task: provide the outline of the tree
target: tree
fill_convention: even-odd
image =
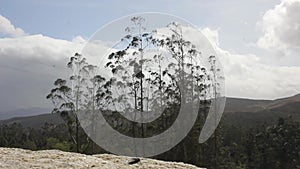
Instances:
[[[159,125],[166,128],[173,124],[167,117],[175,117],[179,112],[181,104],[195,111],[199,111],[193,103],[200,103],[201,100],[210,99],[214,97],[209,91],[211,80],[206,69],[201,62],[201,53],[193,43],[184,38],[184,31],[188,26],[184,26],[177,23],[170,23],[167,27],[170,33],[166,35],[161,35],[155,31],[146,32],[143,26],[144,19],[139,17],[132,17],[133,26],[125,29],[128,33],[121,41],[122,45],[118,45],[119,49],[108,55],[108,61],[105,66],[110,72],[114,82],[112,85],[113,97],[112,102],[115,106],[115,112],[126,114],[133,114],[133,120],[135,121],[137,112],[143,116],[143,112],[152,113],[155,109],[162,110],[163,125]],[[145,124],[141,122],[141,137],[144,137],[144,128]],[[132,133],[136,132],[135,123],[132,123]],[[185,144],[183,149],[187,149],[189,144]]]
[[[80,150],[80,125],[78,117],[79,113],[83,111],[88,111],[91,113],[95,114],[97,109],[100,109],[103,103],[101,99],[104,98],[103,91],[105,80],[102,76],[96,74],[97,67],[88,63],[84,57],[77,53],[72,57],[71,57],[69,62],[67,63],[67,67],[72,70],[73,73],[68,80],[69,81],[59,78],[54,83],[55,88],[53,88],[46,98],[51,100],[55,107],[53,110],[54,113],[59,113],[65,122],[68,127],[69,133],[73,141],[76,146],[76,151],[79,152]],[[105,92],[109,92],[106,88]]]

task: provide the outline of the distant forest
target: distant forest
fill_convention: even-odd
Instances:
[[[164,160],[179,161],[197,165],[197,166],[202,167],[221,169],[295,169],[300,168],[299,151],[300,153],[300,120],[292,117],[281,118],[277,116],[277,120],[270,121],[264,124],[263,119],[270,118],[270,114],[263,117],[253,118],[247,124],[243,124],[243,118],[239,118],[238,114],[234,115],[237,117],[234,122],[231,121],[233,115],[227,115],[226,113],[217,129],[217,147],[215,147],[215,136],[211,137],[208,141],[202,144],[198,144],[198,139],[200,127],[196,125],[191,131],[186,138],[175,147],[169,151],[153,158]],[[28,127],[24,127],[18,123],[13,123],[9,124],[2,124],[0,128],[0,147],[12,147],[23,148],[33,150],[55,149],[76,152],[76,147],[68,131],[68,127],[64,124],[51,124],[45,123],[44,126],[38,128]],[[80,153],[88,154],[109,153],[99,147],[90,140],[80,128]],[[243,116],[247,116],[245,113]],[[258,124],[256,121],[260,121]]]

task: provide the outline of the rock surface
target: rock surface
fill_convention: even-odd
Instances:
[[[127,163],[133,159],[131,157],[111,155],[111,154],[86,155],[82,154],[68,152],[64,152],[59,150],[51,150],[33,151],[15,148],[0,148],[0,168],[14,169],[21,168],[19,169],[32,168],[68,168],[85,169],[89,168],[114,169],[156,169],[161,168],[165,169],[169,168],[176,169],[196,169],[197,167],[187,164],[175,162],[167,162],[145,158],[141,158],[141,162],[131,165]]]

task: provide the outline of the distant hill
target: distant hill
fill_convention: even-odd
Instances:
[[[0,122],[0,126],[2,124],[6,124],[19,123],[23,126],[26,127],[39,128],[43,126],[46,122],[50,124],[59,124],[63,123],[63,121],[59,114],[40,114],[40,115],[24,117],[17,117],[5,120],[1,120]]]
[[[277,121],[279,117],[287,118],[290,117],[300,122],[300,94],[290,97],[273,100],[260,100],[237,98],[227,98],[226,101],[225,111],[223,116],[221,120],[228,124],[237,125],[250,126],[263,123],[273,123]],[[50,109],[36,108],[32,109],[27,109],[9,112],[6,113],[11,113],[10,115],[6,114],[0,114],[0,124],[20,123],[24,126],[29,127],[39,127],[43,126],[45,122],[55,124],[59,124],[64,122],[58,114],[42,113],[45,112],[50,112]],[[4,120],[1,120],[5,117],[11,117],[13,116],[28,116],[26,117],[16,117]],[[39,109],[41,111],[38,113]]]
[[[292,103],[298,104],[296,103],[300,102],[300,94],[289,97],[272,100],[256,100],[252,99],[236,98],[226,98],[226,101],[225,112],[240,112],[257,112],[265,110],[272,110],[278,108],[283,107]]]
[[[283,118],[290,118],[293,120],[300,122],[300,94],[290,97],[273,100],[257,100],[245,99],[227,98],[226,103],[225,111],[224,115],[222,119],[225,122],[229,124],[241,126],[249,126],[258,125],[264,123],[269,124],[277,122],[278,118],[282,117]]]
[[[0,120],[3,120],[15,117],[20,117],[33,116],[35,115],[51,113],[52,109],[50,108],[29,108],[25,109],[19,109],[11,111],[4,112],[0,112]]]
[[[265,106],[273,102],[271,101],[273,100],[255,100],[251,99],[237,98],[226,98],[226,101],[225,112],[255,112],[259,110],[264,109]]]

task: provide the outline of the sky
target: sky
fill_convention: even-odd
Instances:
[[[51,107],[51,103],[44,98],[51,88],[54,80],[59,77],[65,77],[69,73],[64,69],[67,59],[75,53],[80,51],[85,43],[97,30],[113,20],[131,14],[139,12],[162,12],[178,16],[197,26],[209,40],[215,49],[224,69],[226,81],[226,96],[261,99],[272,99],[289,96],[300,93],[300,0],[187,0],[183,1],[165,0],[138,1],[134,0],[116,0],[104,1],[88,0],[84,1],[74,0],[30,0],[24,1],[9,0],[0,2],[0,111],[5,111],[23,108],[38,107]]]

